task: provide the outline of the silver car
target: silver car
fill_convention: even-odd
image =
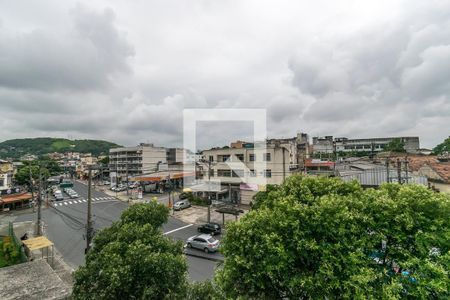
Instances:
[[[220,244],[219,240],[217,240],[210,235],[208,234],[201,234],[189,238],[187,241],[186,246],[189,248],[194,248],[202,250],[206,252],[207,253],[212,252],[216,252],[218,249]]]
[[[190,200],[182,200],[177,202],[176,202],[173,207],[175,211],[176,210],[181,210],[187,208],[189,208],[191,205],[189,201]]]

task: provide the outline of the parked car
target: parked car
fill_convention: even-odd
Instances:
[[[207,253],[211,252],[215,252],[218,250],[220,242],[214,238],[210,235],[206,234],[201,234],[189,238],[187,241],[186,246],[189,248],[194,248],[202,250]]]
[[[217,235],[221,234],[221,227],[219,224],[215,223],[207,223],[201,225],[197,227],[198,232],[203,233],[205,233],[213,235]]]
[[[192,193],[188,192],[182,192],[181,194],[180,192],[179,199],[181,200],[188,199]]]
[[[187,208],[189,208],[191,206],[190,201],[186,200],[182,200],[177,202],[176,202],[173,207],[175,211],[176,210],[181,210]]]
[[[64,198],[62,192],[60,190],[56,190],[58,191],[55,191],[54,196],[56,200],[57,201],[64,200]]]

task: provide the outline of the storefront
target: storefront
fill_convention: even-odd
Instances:
[[[8,211],[12,210],[29,208],[31,204],[32,198],[32,197],[31,193],[20,193],[22,194],[3,195],[0,199],[0,211],[5,212],[3,211]]]

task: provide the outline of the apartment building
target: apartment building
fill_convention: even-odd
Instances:
[[[212,181],[220,180],[221,186],[221,190],[215,196],[219,199],[227,199],[233,203],[249,204],[253,195],[259,190],[265,189],[265,184],[281,184],[286,177],[298,170],[298,158],[296,145],[287,140],[277,140],[273,139],[266,142],[265,149],[251,143],[245,143],[245,146],[218,148],[203,151],[203,156],[208,163],[203,166],[204,174],[204,179],[208,178],[208,170],[210,165],[210,177]]]
[[[313,153],[326,154],[331,154],[335,152],[335,147],[334,143],[333,136],[327,136],[323,137],[313,137],[313,143],[312,147],[313,149]]]
[[[0,160],[0,194],[4,191],[9,190],[12,186],[12,180],[14,169],[13,165],[10,161]]]
[[[127,174],[129,177],[157,171],[160,164],[167,164],[167,149],[163,147],[156,147],[152,144],[143,144],[133,147],[114,148],[109,150],[110,166],[109,164],[110,170],[111,183],[113,184],[126,179]]]

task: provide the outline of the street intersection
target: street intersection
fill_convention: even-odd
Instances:
[[[49,202],[47,209],[45,204],[42,205],[42,218],[44,225],[44,233],[48,238],[54,242],[56,248],[63,257],[66,262],[74,269],[85,263],[84,256],[86,245],[85,235],[86,231],[85,225],[87,220],[87,198],[88,190],[86,185],[80,182],[75,181],[73,189],[77,192],[80,197],[73,199],[68,198],[61,201]],[[120,218],[121,213],[127,208],[129,204],[119,200],[101,191],[92,189],[92,213],[94,232],[109,226]],[[198,257],[186,255],[189,269],[189,278],[195,281],[199,281],[211,278],[217,263],[212,260],[202,258],[203,254]],[[185,223],[171,216],[166,224],[163,225],[163,230],[165,234],[176,240],[185,241],[189,237],[197,234],[196,225]],[[29,221],[36,220],[36,213],[31,212],[19,214],[14,222]]]

